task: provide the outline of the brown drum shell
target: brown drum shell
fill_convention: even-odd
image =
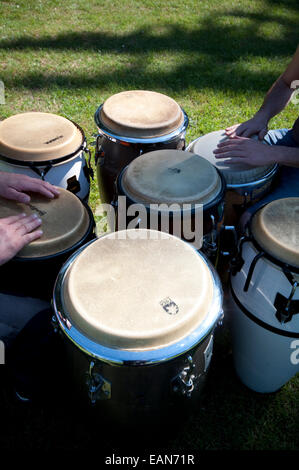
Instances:
[[[255,188],[250,189],[246,190],[246,188],[239,189],[235,189],[228,187],[227,188],[225,196],[225,204],[224,221],[225,225],[232,225],[236,227],[238,224],[242,215],[247,209],[260,200],[270,192],[275,184],[277,176],[272,179],[267,181],[262,185]]]
[[[101,202],[109,204],[116,198],[116,180],[121,171],[133,160],[143,154],[157,150],[168,149],[185,150],[185,130],[183,132],[167,141],[152,143],[130,143],[121,141],[121,140],[113,142],[105,135],[101,136],[100,143],[97,143],[96,154],[96,161],[98,185]]]

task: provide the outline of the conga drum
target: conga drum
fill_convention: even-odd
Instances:
[[[72,192],[82,199],[87,201],[89,196],[91,168],[90,159],[88,165],[85,156],[87,152],[90,156],[83,130],[75,123],[61,116],[49,113],[37,112],[29,112],[12,116],[0,122],[0,171],[5,171],[28,175],[28,176],[42,179]]]
[[[42,220],[41,228],[43,235],[23,248],[13,259],[0,267],[0,285],[1,292],[12,294],[42,298],[47,300],[51,299],[54,285],[57,275],[62,265],[72,253],[88,241],[94,238],[94,220],[90,208],[71,192],[60,188],[60,194],[58,198],[50,199],[35,194],[31,194],[31,200],[28,205],[0,198],[0,218],[25,213],[29,215],[35,212]]]
[[[98,108],[95,114],[95,121],[98,131],[96,146],[96,161],[99,189],[101,201],[110,204],[115,194],[115,181],[120,171],[134,159],[142,154],[159,149],[185,149],[185,135],[188,124],[188,117],[182,108],[171,98],[163,94],[151,91],[139,90],[131,90],[112,95]]]
[[[278,169],[278,164],[257,167],[253,167],[243,163],[229,164],[225,163],[222,159],[216,159],[214,151],[219,143],[228,139],[224,130],[218,130],[207,134],[198,138],[189,144],[186,150],[197,154],[205,158],[218,168],[225,177],[227,189],[225,199],[225,211],[224,220],[226,225],[230,225],[237,226],[240,217],[247,207],[258,201],[263,197],[271,190],[271,186]]]
[[[233,347],[233,355],[236,372],[243,383],[252,390],[263,393],[275,392],[294,376],[299,370],[298,350],[299,344],[299,291],[298,287],[299,275],[299,198],[286,198],[271,202],[256,212],[251,219],[247,235],[240,240],[239,253],[234,261],[231,278],[231,288],[232,302],[231,323]]]
[[[118,198],[117,229],[136,228],[131,226],[135,219],[133,214],[141,205],[138,221],[138,227],[160,230],[173,234],[190,242],[197,248],[201,248],[211,259],[215,259],[218,247],[218,235],[223,217],[225,186],[224,178],[212,164],[198,155],[178,150],[158,150],[141,156],[132,161],[121,173],[117,181],[118,196],[124,196],[126,203],[125,211],[120,205],[120,198]]]
[[[63,337],[75,392],[81,395],[80,403],[93,404],[100,412],[101,419],[108,416],[110,420],[129,425],[139,419],[159,419],[175,405],[197,402],[211,361],[214,329],[222,316],[222,291],[217,274],[203,255],[185,242],[171,235],[156,231],[141,229],[109,233],[86,245],[76,252],[61,269],[54,290],[53,305],[55,314],[53,320]]]

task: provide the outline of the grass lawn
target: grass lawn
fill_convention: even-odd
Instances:
[[[0,78],[5,84],[5,104],[0,105],[0,119],[25,111],[46,111],[62,115],[75,121],[83,128],[90,143],[94,140],[93,134],[96,130],[93,115],[99,104],[114,93],[131,89],[146,89],[164,93],[175,99],[186,111],[190,120],[187,136],[187,143],[201,135],[250,118],[260,105],[266,92],[290,60],[298,44],[299,4],[297,0],[202,0],[167,1],[157,0],[89,0],[45,0],[3,0],[0,4]],[[230,351],[230,340],[226,324],[217,331],[215,350],[208,382],[198,409],[171,439],[159,440],[155,446],[178,452],[188,450],[298,450],[298,377],[293,379],[276,394],[264,396],[249,391],[239,382],[234,373]],[[2,422],[0,448],[41,448],[94,449],[105,453],[118,448],[119,442],[104,434],[99,441],[98,427],[86,419],[79,420],[75,410],[67,409],[65,399],[53,409],[46,404],[20,410],[12,401],[5,385],[4,375],[0,374],[0,414]],[[272,128],[291,127],[299,112],[299,105],[291,104],[270,123]],[[99,201],[97,181],[92,182],[90,204],[94,212]]]

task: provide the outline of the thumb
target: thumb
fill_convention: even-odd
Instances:
[[[263,139],[267,133],[267,130],[266,129],[262,129],[259,133],[258,136],[259,140],[263,140]]]

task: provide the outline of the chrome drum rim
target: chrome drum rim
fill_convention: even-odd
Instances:
[[[114,132],[106,127],[100,120],[99,116],[102,108],[104,104],[101,104],[98,108],[94,115],[94,120],[97,126],[99,132],[101,137],[103,135],[116,142],[119,141],[123,141],[129,143],[136,143],[149,144],[165,142],[174,139],[182,134],[186,132],[189,122],[188,117],[184,110],[180,107],[182,111],[184,119],[180,127],[168,134],[163,135],[150,138],[131,137],[123,136]]]

